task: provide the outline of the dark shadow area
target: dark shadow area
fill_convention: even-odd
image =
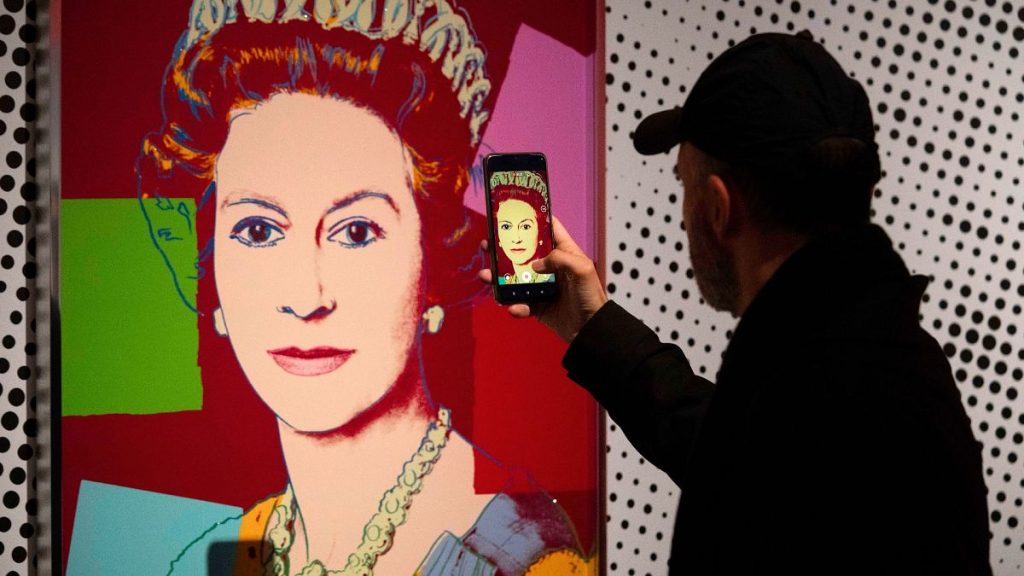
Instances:
[[[207,576],[229,576],[234,575],[245,576],[263,574],[263,569],[258,557],[259,552],[262,542],[254,539],[254,541],[224,541],[212,542],[209,546],[206,554]]]

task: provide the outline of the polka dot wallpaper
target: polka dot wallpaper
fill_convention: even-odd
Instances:
[[[612,296],[687,353],[696,371],[713,378],[735,320],[704,307],[692,277],[681,219],[681,191],[672,173],[673,157],[641,157],[632,150],[631,133],[643,115],[681,103],[710,59],[753,32],[809,30],[865,87],[873,104],[885,174],[874,199],[873,220],[887,230],[912,271],[932,277],[922,309],[923,323],[942,344],[951,363],[976,434],[984,446],[986,480],[989,490],[992,562],[996,575],[1024,574],[1024,463],[1024,335],[1024,278],[1021,245],[1024,240],[1024,120],[1024,3],[998,0],[824,0],[815,2],[782,0],[606,0],[607,281]],[[608,423],[608,574],[613,575],[664,575],[678,491],[668,478],[640,459],[613,423]]]
[[[0,427],[0,492],[2,499],[0,510],[0,565],[3,574],[26,574],[35,570],[35,543],[38,509],[35,491],[35,440],[39,431],[36,415],[36,398],[31,384],[36,352],[34,294],[37,272],[33,218],[34,202],[38,196],[33,155],[33,125],[37,115],[32,50],[38,35],[35,19],[35,5],[21,0],[4,0],[0,21],[0,75],[3,79],[3,90],[0,94],[0,146],[3,168],[0,177]]]
[[[707,61],[752,32],[810,30],[867,89],[874,108],[885,173],[874,202],[874,220],[886,228],[913,271],[933,278],[922,309],[923,322],[941,342],[951,362],[978,439],[984,444],[986,477],[990,494],[993,568],[1001,576],[1024,573],[1024,463],[1024,336],[1024,279],[1021,243],[1024,239],[1024,196],[1019,195],[1024,169],[1024,3],[995,0],[824,0],[815,2],[780,0],[606,0],[607,143],[607,280],[613,297],[687,352],[696,371],[713,378],[735,320],[703,306],[693,280],[680,220],[682,196],[669,157],[643,158],[631,151],[630,132],[645,114],[681,103]],[[35,232],[40,210],[34,160],[36,3],[4,0],[0,20],[0,138],[3,168],[0,178],[0,456],[0,573],[27,574],[33,565],[40,514],[35,493],[37,420],[34,382],[36,366],[35,299],[38,294]],[[612,421],[608,423],[608,481],[607,571],[608,575],[664,575],[679,489],[635,452]]]

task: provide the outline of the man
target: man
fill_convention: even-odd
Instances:
[[[538,273],[557,273],[563,291],[558,301],[546,306],[511,305],[513,316],[535,315],[571,344],[563,360],[571,378],[591,391],[645,457],[668,473],[682,487],[669,574],[990,574],[986,500],[979,444],[974,440],[947,362],[936,341],[919,327],[918,307],[927,280],[910,274],[883,231],[868,222],[871,194],[881,174],[867,94],[808,33],[755,35],[720,55],[702,74],[683,107],[648,116],[635,131],[635,147],[643,154],[663,153],[679,145],[676,168],[684,189],[683,215],[695,277],[706,302],[741,318],[725,354],[716,386],[694,374],[679,347],[661,343],[653,332],[606,297],[593,264],[556,221],[554,252],[532,265]]]

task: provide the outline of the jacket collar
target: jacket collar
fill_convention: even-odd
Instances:
[[[928,280],[920,276],[911,276],[883,230],[876,225],[865,225],[851,230],[815,238],[791,255],[762,288],[742,316],[725,356],[725,361],[745,353],[748,344],[771,347],[793,345],[793,340],[805,342],[807,338],[854,339],[897,339],[917,327],[919,302]]]

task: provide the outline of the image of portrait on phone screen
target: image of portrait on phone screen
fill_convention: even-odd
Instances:
[[[500,301],[526,301],[553,297],[555,293],[555,275],[538,273],[532,267],[531,263],[546,256],[552,250],[551,205],[544,157],[541,153],[492,155],[485,158],[485,175],[487,182],[489,218],[491,222],[492,256],[496,298]]]

